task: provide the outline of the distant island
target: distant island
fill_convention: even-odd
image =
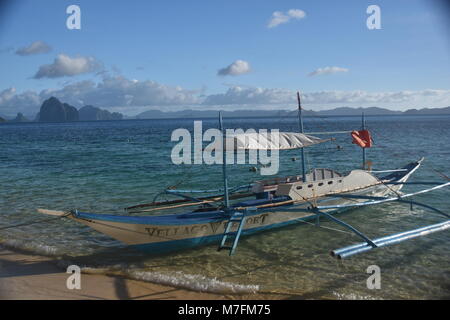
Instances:
[[[123,119],[123,115],[119,113],[115,112],[111,113],[109,111],[105,110],[89,105],[83,107],[78,110],[79,116],[79,120],[82,121],[86,121],[107,120],[121,120]]]
[[[68,104],[60,102],[57,98],[51,97],[44,101],[40,109],[40,111],[36,117],[36,121],[43,122],[55,122],[78,121],[79,119],[79,115],[78,110],[74,107]]]
[[[23,114],[19,112],[16,117],[16,118],[11,121],[13,122],[29,122],[30,120],[23,115]]]
[[[29,122],[30,120],[23,115],[23,114],[19,112],[15,118],[10,120],[8,120],[4,118],[0,117],[0,123],[13,122]]]
[[[438,108],[411,109],[404,111],[395,111],[387,109],[375,107],[361,108],[340,107],[335,109],[318,111],[306,110],[303,111],[304,116],[309,117],[336,116],[359,116],[363,113],[368,116],[393,115],[443,115],[450,114],[450,107]],[[216,118],[219,111],[201,110],[165,111],[155,110],[150,110],[141,113],[135,116],[136,119],[168,119],[199,118]],[[225,117],[245,118],[252,117],[290,117],[297,116],[297,110],[237,110],[233,111],[221,111]]]
[[[82,107],[78,110],[74,107],[66,103],[63,103],[53,96],[44,101],[36,118],[36,121],[43,122],[56,122],[79,121],[115,120],[123,120],[123,115],[117,112],[111,113],[109,111],[100,109],[90,105]]]

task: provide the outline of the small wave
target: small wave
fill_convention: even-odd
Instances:
[[[1,246],[7,249],[23,251],[27,253],[46,256],[59,256],[60,254],[58,248],[56,247],[42,244],[31,241],[11,239],[1,240],[0,243]]]
[[[216,278],[211,278],[201,275],[186,274],[180,271],[164,273],[163,272],[140,270],[135,270],[118,265],[104,268],[100,267],[80,266],[82,273],[89,274],[99,274],[111,276],[121,276],[129,279],[170,286],[173,287],[195,291],[222,294],[234,294],[255,293],[260,290],[260,285],[247,285],[228,282],[219,280]],[[64,268],[72,264],[76,264],[75,262],[66,260],[59,260],[57,264],[59,267]]]
[[[182,288],[184,288],[196,291],[216,293],[255,293],[260,290],[259,285],[246,285],[227,282],[219,280],[216,278],[210,278],[200,275],[196,275],[186,274],[180,271],[169,274],[165,274],[157,272],[139,271],[130,271],[129,274],[133,279],[145,281]]]

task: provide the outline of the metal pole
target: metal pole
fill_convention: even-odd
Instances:
[[[224,203],[226,208],[230,207],[229,206],[229,202],[228,183],[227,179],[226,160],[226,138],[225,131],[223,125],[222,114],[223,113],[219,112],[219,119],[220,129],[222,133],[222,144],[223,162],[223,166],[222,164],[223,170],[223,175],[224,195]]]
[[[365,169],[366,161],[366,149],[364,146],[362,149],[362,167],[363,171]],[[362,114],[362,130],[365,130],[365,120],[364,111]]]
[[[302,133],[304,133],[303,120],[301,102],[300,97],[300,93],[298,92],[297,91],[298,109],[299,126],[301,134]],[[302,168],[302,179],[304,183],[306,180],[306,174],[305,155],[304,148],[301,148],[301,152]]]
[[[427,235],[433,233],[449,229],[450,227],[450,219],[441,223],[436,224],[412,230],[373,240],[377,247],[382,247],[398,243],[407,240]],[[368,251],[374,248],[366,243],[361,244],[354,245],[347,247],[332,251],[332,256],[336,256],[338,259],[342,259],[352,255]]]

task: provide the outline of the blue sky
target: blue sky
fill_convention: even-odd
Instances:
[[[35,114],[43,100],[52,94],[77,107],[90,104],[131,115],[150,109],[175,110],[190,108],[219,109],[289,109],[295,106],[295,90],[302,90],[306,108],[319,110],[340,106],[377,106],[400,110],[411,108],[450,106],[450,48],[448,16],[444,14],[442,2],[421,0],[287,1],[122,1],[91,0],[87,1],[19,0],[0,8],[0,115],[10,116],[20,111],[26,114]],[[66,26],[66,8],[74,3],[81,8],[81,30],[69,30]],[[369,30],[366,25],[367,7],[374,4],[381,8],[381,30]],[[285,18],[284,23],[269,27],[275,11]],[[37,42],[48,49],[36,50],[29,46]],[[19,55],[26,49],[31,54]]]

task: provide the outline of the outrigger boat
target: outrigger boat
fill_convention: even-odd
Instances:
[[[373,146],[369,131],[365,127],[364,114],[360,131],[352,131],[353,142],[362,147],[363,161],[362,169],[356,169],[345,175],[330,169],[314,169],[306,173],[304,147],[329,141],[304,133],[301,102],[299,93],[297,93],[300,132],[283,132],[275,145],[271,140],[271,147],[280,150],[297,148],[301,150],[302,174],[279,178],[257,181],[249,185],[229,188],[228,183],[225,152],[223,152],[223,188],[215,190],[189,190],[167,189],[164,193],[179,197],[179,199],[167,201],[154,201],[125,208],[126,214],[100,214],[84,212],[76,210],[61,211],[38,209],[41,213],[70,218],[124,243],[154,254],[166,253],[216,242],[219,250],[228,250],[230,255],[234,253],[238,244],[240,237],[309,220],[320,226],[320,219],[325,218],[334,222],[360,237],[363,242],[343,248],[331,251],[331,255],[341,259],[376,248],[390,245],[450,228],[450,215],[428,205],[411,200],[413,196],[429,192],[449,186],[450,182],[406,182],[422,163],[424,158],[410,163],[399,169],[378,171],[366,170],[366,148]],[[374,205],[382,204],[390,202],[398,202],[423,207],[445,218],[439,223],[375,239],[370,238],[354,227],[335,217],[334,214],[345,210]],[[231,137],[225,136],[221,114],[219,118],[223,146],[227,145],[226,139],[235,139],[234,149],[246,150],[267,148],[267,143],[264,147],[248,133],[238,134]],[[433,187],[412,193],[404,194],[399,190],[406,184],[429,185]],[[184,210],[189,207],[193,208],[186,212],[172,212],[179,210]],[[196,194],[207,194],[198,198]],[[171,213],[160,214],[164,211]]]

